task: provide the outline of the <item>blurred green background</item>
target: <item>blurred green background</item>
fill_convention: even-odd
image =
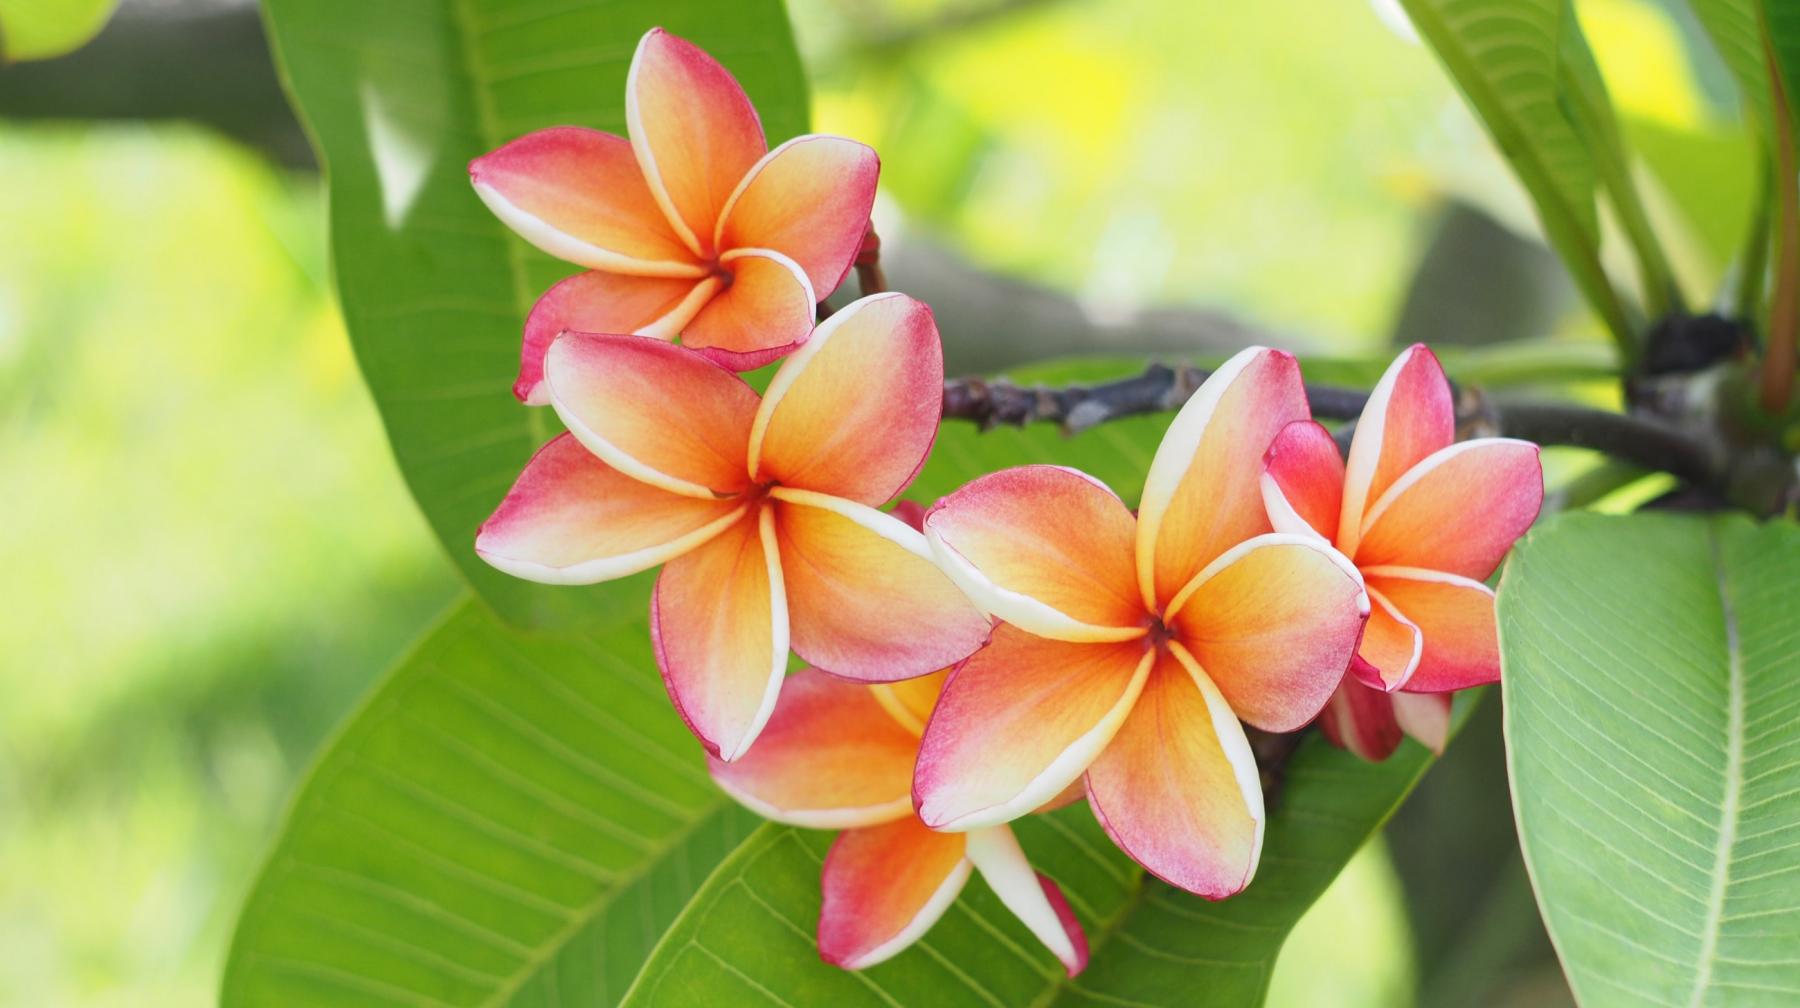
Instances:
[[[0,67],[0,571],[0,1004],[187,1005],[211,1002],[230,922],[297,774],[359,694],[451,597],[456,585],[396,474],[331,300],[320,180],[276,89],[253,6],[221,0],[130,0],[93,43],[59,59]],[[937,305],[954,369],[982,370],[1065,352],[1223,349],[1258,337],[1337,356],[1380,355],[1396,340],[1594,339],[1510,181],[1433,60],[1361,0],[1207,4],[1158,0],[795,0],[791,10],[815,80],[816,128],[870,140],[884,155],[882,224],[891,282]],[[1550,1003],[1567,996],[1541,937],[1517,863],[1490,709],[1389,832],[1359,858],[1289,944],[1274,999],[1283,1004]],[[1646,165],[1650,201],[1696,291],[1716,282],[1740,233],[1750,191],[1750,157],[1720,72],[1679,8],[1647,0],[1581,0],[1580,10]]]

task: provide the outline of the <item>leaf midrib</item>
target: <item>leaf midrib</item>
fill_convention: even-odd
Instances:
[[[1731,853],[1736,841],[1743,784],[1744,706],[1743,662],[1736,611],[1726,574],[1716,525],[1708,524],[1706,531],[1723,622],[1727,662],[1727,727],[1725,779],[1725,792],[1721,806],[1721,820],[1710,889],[1694,988],[1688,1004],[1696,1008],[1701,1004],[1711,983],[1726,895],[1730,880]]]

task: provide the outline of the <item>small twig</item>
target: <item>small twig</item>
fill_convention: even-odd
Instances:
[[[1498,402],[1471,388],[1457,392],[1457,422],[1460,437],[1500,435],[1523,438],[1541,444],[1591,448],[1647,469],[1668,472],[1696,484],[1716,484],[1725,477],[1724,461],[1704,441],[1655,419],[1552,403]],[[944,418],[971,421],[986,429],[999,425],[1058,424],[1070,435],[1116,418],[1177,410],[1211,373],[1195,366],[1152,364],[1142,374],[1111,382],[1055,388],[1018,386],[1005,379],[958,378],[944,383]],[[1309,385],[1306,392],[1314,415],[1322,419],[1352,420],[1359,416],[1368,393],[1330,386]]]

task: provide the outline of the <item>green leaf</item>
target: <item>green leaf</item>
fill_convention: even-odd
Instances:
[[[1401,0],[1415,27],[1435,52],[1520,179],[1536,207],[1546,237],[1565,262],[1576,283],[1628,356],[1634,352],[1636,338],[1627,315],[1600,263],[1598,218],[1595,203],[1597,171],[1588,143],[1570,117],[1565,100],[1563,63],[1567,24],[1575,18],[1567,0]]]
[[[472,553],[473,536],[535,448],[558,430],[554,416],[519,405],[511,396],[524,318],[535,297],[559,277],[579,271],[528,248],[486,210],[467,183],[468,160],[532,129],[572,123],[623,133],[623,82],[637,38],[658,24],[707,48],[736,74],[758,107],[771,143],[805,131],[807,91],[781,0],[617,0],[590,4],[542,0],[416,0],[401,4],[338,0],[267,0],[270,34],[289,90],[328,171],[333,268],[347,327],[406,480],[437,535],[478,594],[513,623],[569,625],[605,596],[603,592],[540,587],[492,571]]]
[[[1623,518],[1575,513],[1556,518],[1526,536],[1503,576],[1498,603],[1509,765],[1517,822],[1541,909],[1576,996],[1584,1004],[1792,1004],[1800,997],[1800,717],[1800,609],[1794,605],[1795,570],[1800,570],[1800,528],[1782,520],[1758,527],[1746,518],[1639,514]]]
[[[1773,112],[1765,50],[1757,0],[1690,0],[1690,5],[1736,83],[1748,118],[1757,132],[1766,140],[1772,136]]]
[[[753,828],[757,819],[724,799],[706,775],[700,749],[674,713],[653,668],[642,591],[626,585],[592,633],[570,638],[520,635],[470,600],[462,603],[392,672],[341,732],[302,785],[272,854],[242,913],[226,969],[221,999],[226,1006],[384,1004],[427,1006],[609,1004],[618,999],[650,948],[716,862]]]
[[[1790,128],[1800,131],[1800,7],[1789,0],[1761,0],[1763,26],[1766,30],[1769,49],[1773,56],[1775,66],[1780,74],[1788,111]],[[1764,76],[1766,80],[1769,71],[1765,62]]]
[[[102,29],[117,5],[117,0],[0,0],[0,64],[53,58],[75,50],[88,42]]]
[[[1261,868],[1245,893],[1212,904],[1146,877],[1112,845],[1083,804],[1017,822],[1016,829],[1036,868],[1059,881],[1088,935],[1092,954],[1089,969],[1073,982],[980,881],[972,881],[946,915],[917,945],[882,965],[852,975],[818,961],[813,940],[820,906],[818,875],[833,834],[766,825],[719,867],[649,958],[624,1003],[629,1008],[681,1008],[699,1004],[882,1005],[1241,1005],[1261,1003],[1282,944],[1292,927],[1415,784],[1431,760],[1425,749],[1410,741],[1385,764],[1367,764],[1313,736],[1303,742],[1288,767],[1283,789],[1272,807]]]

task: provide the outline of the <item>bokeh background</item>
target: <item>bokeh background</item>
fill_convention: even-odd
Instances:
[[[320,177],[280,93],[254,4],[236,0],[126,0],[92,42],[57,59],[0,66],[0,778],[0,1004],[185,1006],[211,1002],[231,923],[297,775],[358,696],[456,590],[454,580],[396,474],[332,302]],[[1378,1],[1324,0],[791,0],[792,15],[814,79],[816,127],[874,142],[885,158],[880,221],[890,279],[938,308],[953,370],[993,372],[1025,360],[1076,352],[1192,352],[1264,339],[1331,356],[1369,356],[1414,339],[1481,345],[1520,338],[1605,357],[1508,176],[1433,60]],[[1390,829],[1364,852],[1288,945],[1273,1000],[1279,1004],[1545,1004],[1567,999],[1518,864],[1499,753],[1496,698]],[[1579,0],[1578,7],[1644,164],[1649,199],[1692,290],[1711,289],[1740,234],[1754,179],[1725,76],[1679,5],[1650,0]]]

